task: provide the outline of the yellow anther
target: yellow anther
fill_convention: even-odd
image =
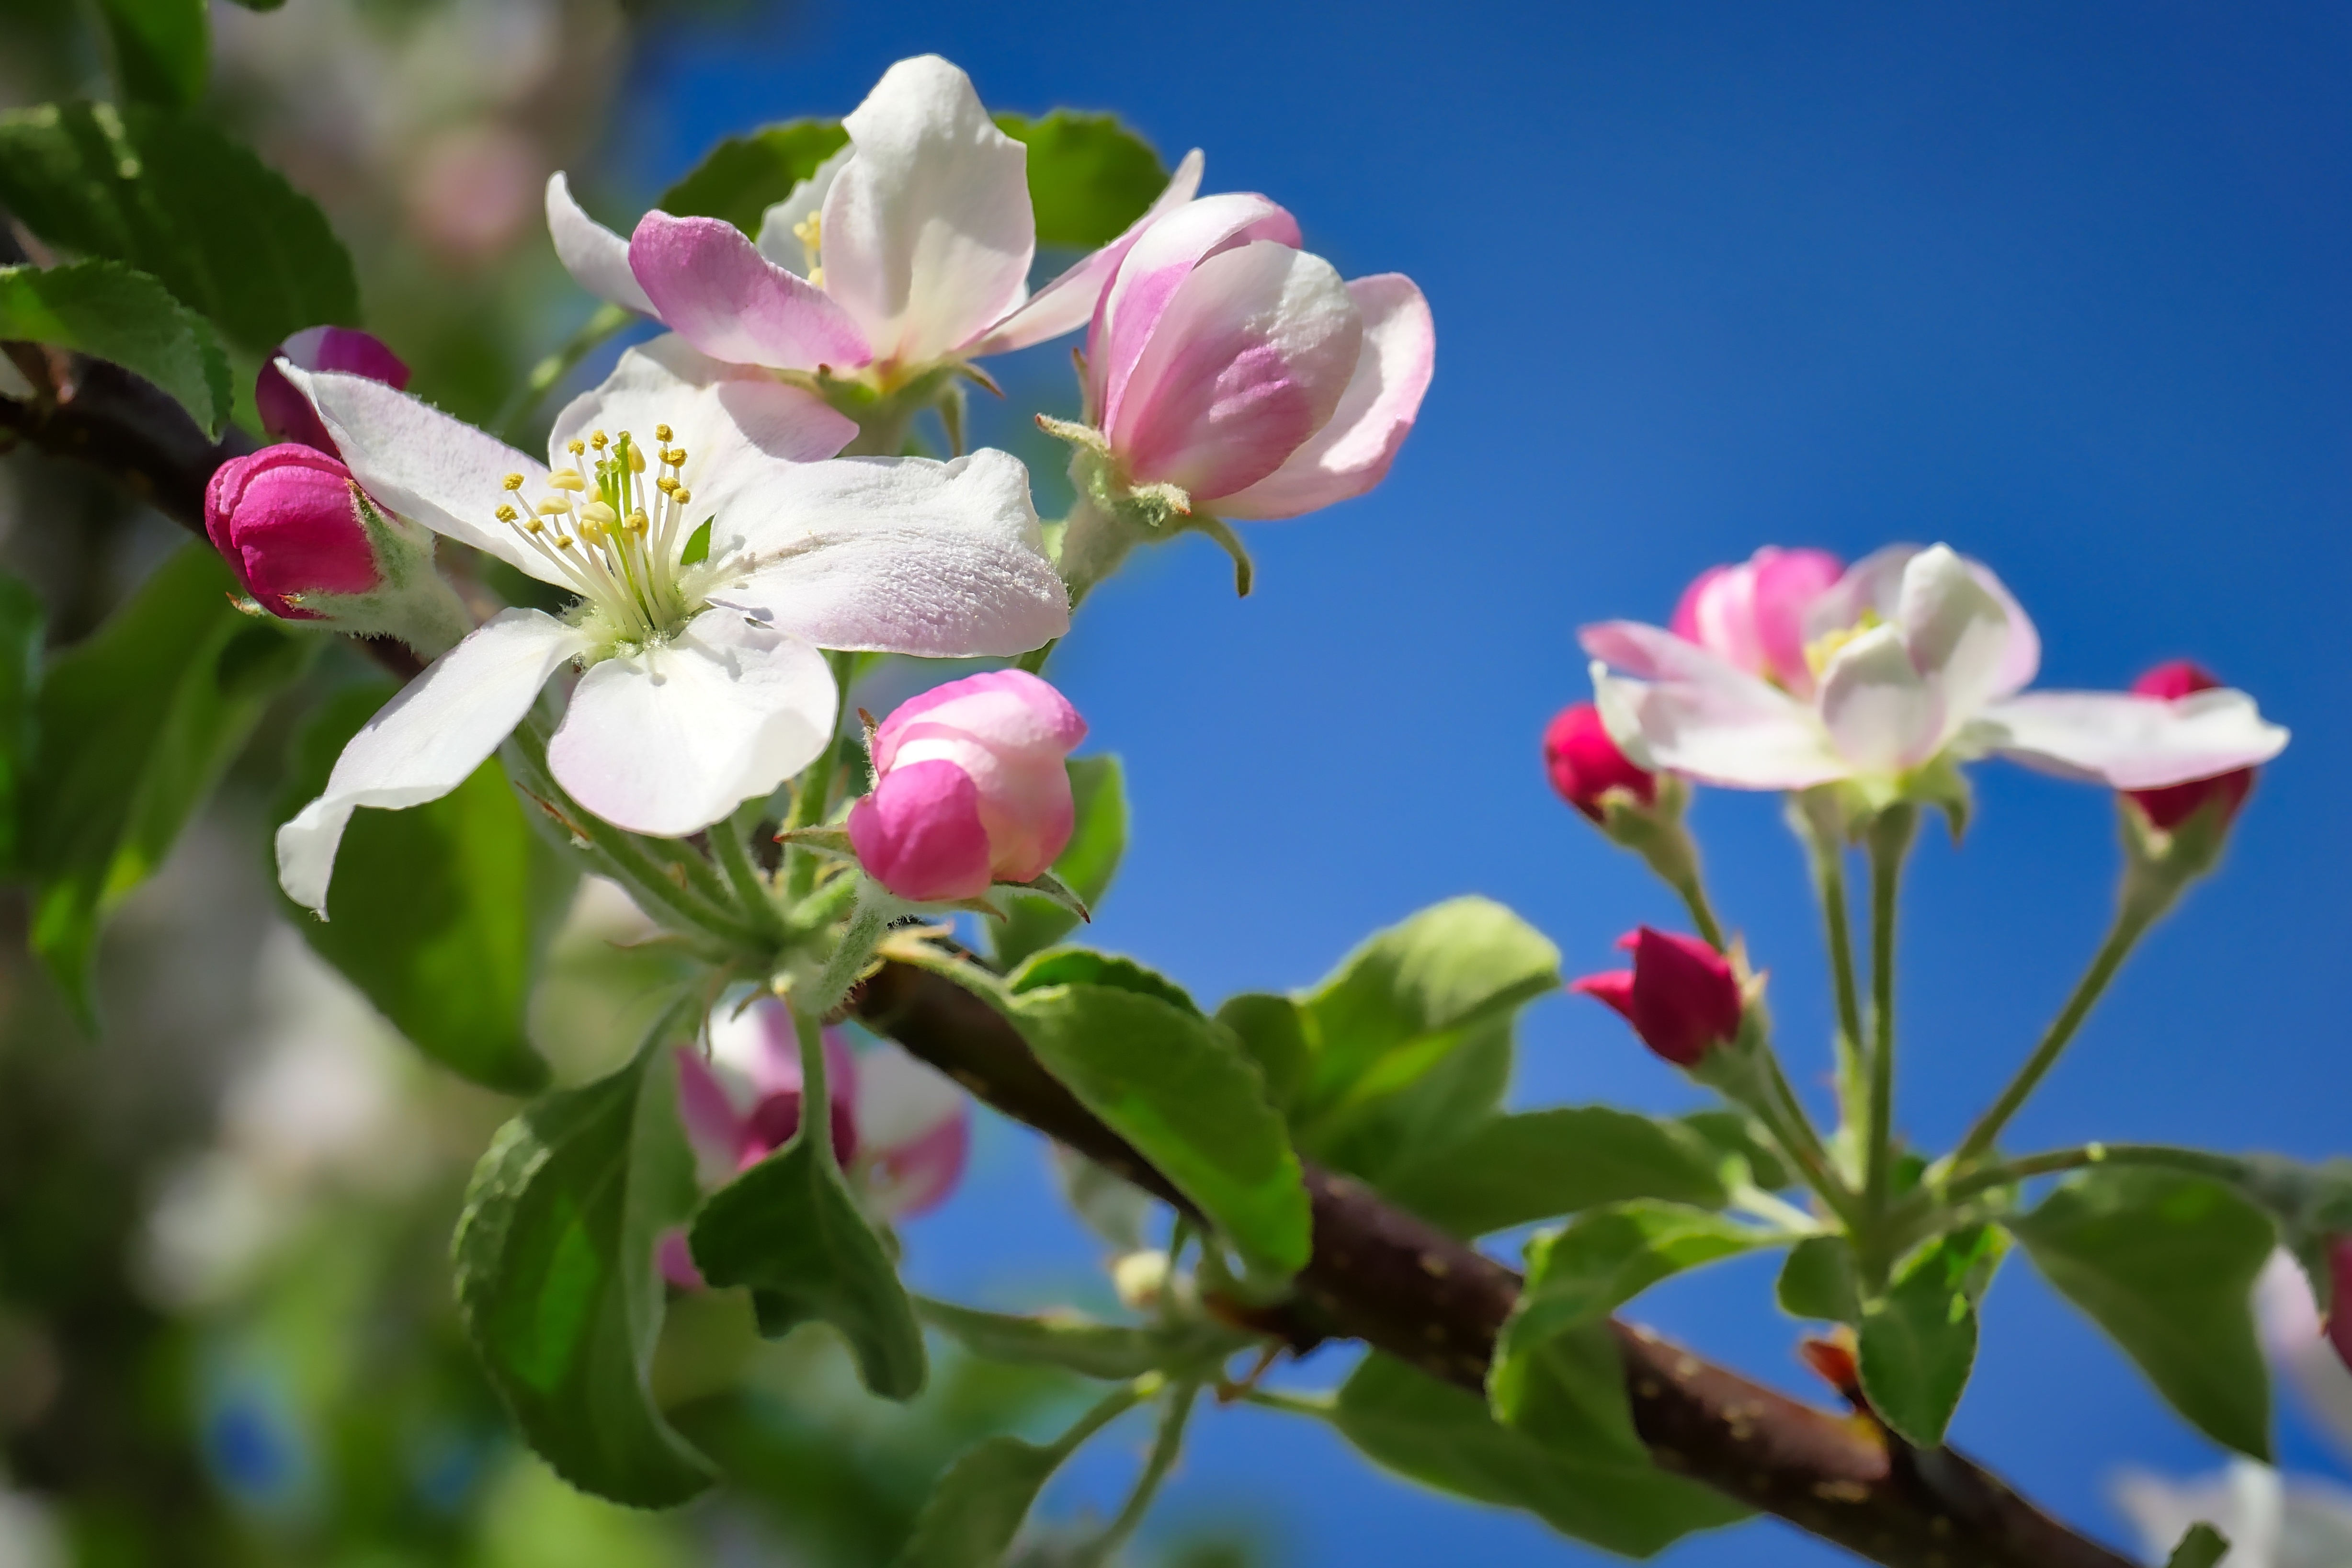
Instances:
[[[793,226],[793,237],[801,242],[813,262],[821,248],[822,234],[822,212],[812,212],[809,216]]]
[[[567,496],[559,494],[547,497],[537,503],[535,510],[541,515],[560,515],[570,511],[571,502]]]
[[[588,488],[587,483],[576,470],[569,468],[556,469],[550,475],[548,482],[556,489],[563,490],[581,491]]]
[[[658,489],[666,494],[674,493],[679,487],[678,481],[674,476],[663,475],[655,481]]]
[[[554,542],[557,548],[561,550],[572,550],[575,546],[575,539],[568,536],[558,536]]]
[[[666,424],[657,424],[655,430],[656,439],[660,442],[668,443],[673,437],[673,432],[671,427]]]
[[[629,467],[631,473],[644,473],[646,465],[643,449],[633,444],[628,450]]]
[[[823,267],[811,267],[807,279],[812,287],[822,288],[824,284],[824,275]]]
[[[627,525],[632,531],[642,537],[649,532],[650,523],[647,514],[641,509],[631,512],[627,521]]]
[[[1825,634],[1805,646],[1804,654],[1808,667],[1816,678],[1822,674],[1834,657],[1847,646],[1869,631],[1885,623],[1874,610],[1865,609],[1854,626]]]
[[[589,443],[600,453],[606,449],[609,444],[609,438],[604,432],[598,430],[592,433]]]
[[[545,524],[538,516],[534,515],[524,519],[523,527],[528,533],[535,536],[544,531]]]
[[[674,490],[672,499],[680,506],[686,506],[691,500],[691,491],[683,486]]]
[[[599,528],[608,528],[618,520],[618,515],[612,507],[602,501],[590,501],[581,508],[581,515],[584,525],[593,525]]]
[[[523,474],[519,473],[509,473],[502,479],[502,488],[509,492],[520,490],[525,481]]]
[[[585,452],[585,444],[576,437],[566,443],[566,450],[576,458]]]
[[[662,452],[661,457],[664,463],[672,467],[682,467],[687,458],[687,453],[683,447],[668,447]]]
[[[516,521],[520,514],[512,505],[502,504],[498,507],[494,515],[500,522],[510,523]]]

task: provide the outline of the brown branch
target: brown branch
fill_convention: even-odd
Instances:
[[[2053,1521],[1956,1450],[1915,1450],[1864,1415],[1841,1415],[1808,1406],[1624,1322],[1614,1322],[1637,1430],[1660,1464],[1889,1568],[2129,1568],[2129,1560]],[[1302,1346],[1326,1337],[1354,1338],[1481,1394],[1497,1333],[1518,1295],[1520,1278],[1493,1259],[1382,1200],[1360,1183],[1309,1166],[1315,1247],[1292,1305],[1260,1326]],[[1014,1027],[983,998],[933,973],[891,962],[868,982],[858,1005],[861,1021],[953,1077],[980,1098],[1168,1202],[1190,1208],[1168,1181],[1043,1068]]]

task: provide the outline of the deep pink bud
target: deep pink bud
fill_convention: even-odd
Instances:
[[[357,491],[348,469],[336,458],[302,445],[287,442],[228,462],[216,468],[206,489],[206,533],[247,593],[273,615],[290,619],[320,618],[291,601],[310,594],[352,595],[376,589],[383,576],[358,512]]]
[[[1655,802],[1656,778],[1626,757],[1609,734],[1595,705],[1587,701],[1564,708],[1547,726],[1543,742],[1546,765],[1554,790],[1569,804],[1597,824],[1605,821],[1603,797],[1611,789],[1624,789],[1643,806]]]
[[[1766,545],[1743,564],[1713,567],[1691,584],[1681,597],[1669,626],[1675,635],[1700,646],[1744,671],[1771,680],[1797,695],[1810,695],[1814,680],[1804,649],[1804,616],[1815,600],[1839,581],[1843,569],[1836,556],[1813,549],[1783,550]]]
[[[1745,1005],[1738,981],[1727,959],[1697,938],[1663,932],[1643,925],[1620,940],[1619,946],[1633,953],[1633,968],[1586,976],[1571,982],[1570,989],[1597,998],[1625,1016],[1646,1045],[1663,1058],[1685,1068],[1696,1066],[1709,1049],[1737,1037]]]
[[[2210,777],[2153,789],[2126,792],[2156,828],[2169,831],[2190,817],[2210,799],[2221,799],[2223,822],[2233,820],[2253,785],[2256,769],[2245,768]],[[2131,689],[2137,694],[2169,701],[2221,687],[2222,682],[2191,660],[2180,659],[2158,665],[2137,679]]]
[[[257,375],[255,391],[257,407],[265,430],[275,437],[333,454],[337,449],[311,405],[277,366],[281,356],[300,369],[341,372],[363,376],[405,391],[410,376],[409,368],[379,340],[363,331],[339,327],[315,327],[294,334],[275,351]]]
[[[2331,1284],[2332,1305],[2325,1323],[2325,1332],[2332,1347],[2347,1367],[2352,1367],[2352,1237],[2337,1237],[2329,1241],[2327,1258]]]
[[[898,897],[922,902],[975,899],[996,881],[1027,882],[1047,870],[1066,845],[1074,826],[1074,807],[1064,761],[1087,732],[1083,720],[1053,686],[1024,671],[986,672],[943,685],[903,703],[877,730],[872,747],[877,786],[853,807],[846,826],[866,872]]]

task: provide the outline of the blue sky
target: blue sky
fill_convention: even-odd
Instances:
[[[1204,996],[1308,983],[1366,931],[1445,895],[1476,889],[1513,904],[1560,942],[1572,972],[1606,966],[1618,931],[1673,913],[1661,893],[1549,795],[1535,754],[1543,720],[1585,689],[1574,626],[1610,616],[1663,618],[1688,577],[1769,542],[1861,553],[1885,542],[1945,540],[1996,566],[2042,627],[2045,684],[2117,687],[2159,658],[2193,654],[2297,731],[2254,795],[2224,872],[2148,943],[2017,1132],[2019,1144],[2141,1137],[2317,1155],[2344,1152],[2347,820],[2332,782],[2352,773],[2344,637],[2352,422],[2352,12],[2291,5],[1417,5],[1297,6],[1264,0],[1123,8],[1055,0],[988,7],[824,5],[667,29],[608,153],[620,181],[653,192],[719,135],[772,119],[845,111],[894,58],[935,49],[965,65],[993,108],[1113,107],[1172,154],[1203,145],[1210,188],[1266,191],[1348,274],[1402,269],[1425,288],[1439,323],[1438,373],[1419,428],[1380,492],[1304,521],[1253,527],[1260,588],[1237,604],[1223,558],[1199,540],[1147,556],[1088,605],[1054,672],[1130,771],[1138,840],[1094,936],[1164,968]],[[2116,859],[2108,799],[1995,763],[1977,768],[1979,816],[1962,851],[1928,838],[1906,894],[1901,1117],[1922,1141],[1948,1142],[2021,1058],[2100,935]],[[2023,1266],[1998,1283],[1957,1438],[2067,1517],[2116,1531],[2105,1488],[2121,1465],[2188,1472],[2219,1462]],[[1378,1479],[1329,1437],[1253,1415],[1207,1421],[1174,1500],[1239,1499],[1300,1564],[1597,1559],[1538,1530]],[[1809,1083],[1826,1068],[1819,928],[1774,800],[1711,794],[1696,809],[1721,907],[1769,969],[1785,1050]],[[1040,1162],[1008,1131],[989,1139],[973,1188],[913,1238],[928,1282],[984,1293],[1085,1264],[1086,1243],[1035,1215]],[[1519,1098],[1678,1107],[1687,1091],[1594,1005],[1555,998],[1528,1016]],[[1710,1353],[1802,1391],[1765,1265],[1686,1279],[1640,1310]],[[1678,1568],[1844,1561],[1769,1524],[1677,1549]],[[1059,344],[1008,365],[1016,391],[1070,402]],[[2290,1411],[2283,1449],[2302,1468],[2331,1462]]]

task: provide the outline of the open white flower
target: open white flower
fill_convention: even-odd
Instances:
[[[2267,761],[2284,748],[2288,732],[2263,721],[2245,693],[2220,689],[2169,700],[2127,693],[2022,691],[2039,668],[2040,639],[2020,606],[1990,571],[1942,547],[1891,546],[1857,563],[1808,609],[1805,656],[1816,679],[1804,697],[1659,627],[1618,621],[1582,628],[1600,710],[1612,739],[1636,763],[1729,788],[1790,791],[1847,779],[1891,786],[1938,760],[1963,762],[1999,752],[2043,771],[2137,791],[2206,778]]]
[[[286,369],[312,403],[354,478],[384,507],[580,596],[565,617],[518,607],[499,613],[432,665],[352,738],[321,794],[278,834],[279,878],[289,896],[323,914],[336,847],[355,806],[404,807],[441,797],[464,781],[523,719],[555,672],[576,660],[584,669],[547,750],[552,773],[584,808],[624,828],[661,837],[690,834],[776,787],[815,758],[833,737],[839,695],[820,647],[941,657],[1015,656],[1064,633],[1069,617],[1064,589],[1045,554],[1023,465],[995,449],[952,460],[833,458],[856,428],[807,392],[703,358],[673,336],[627,353],[606,383],[574,401],[554,423],[546,466],[404,394],[357,376]]]

